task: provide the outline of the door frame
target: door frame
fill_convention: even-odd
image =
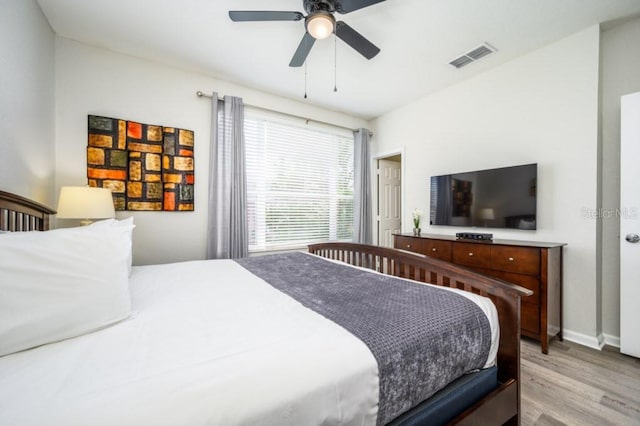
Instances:
[[[400,208],[401,214],[401,229],[404,233],[405,213],[405,160],[404,147],[383,152],[372,155],[371,159],[373,167],[372,168],[372,179],[374,183],[375,190],[372,191],[372,202],[376,209],[373,219],[374,223],[372,224],[375,231],[373,238],[373,244],[378,245],[379,243],[379,206],[378,199],[379,192],[378,167],[378,160],[382,160],[391,157],[400,155],[401,181],[401,204]]]

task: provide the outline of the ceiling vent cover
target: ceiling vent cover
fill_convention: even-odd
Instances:
[[[449,62],[449,64],[457,68],[463,67],[480,59],[498,50],[487,43],[485,43],[456,58]]]

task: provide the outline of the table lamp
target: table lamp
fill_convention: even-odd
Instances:
[[[57,218],[64,219],[82,219],[80,224],[85,225],[91,224],[93,219],[115,218],[115,212],[111,190],[106,188],[100,188],[85,186],[76,187],[74,186],[61,187],[58,203],[57,212]]]
[[[495,216],[494,209],[492,208],[483,208],[479,210],[479,218],[484,220],[484,227],[488,227],[488,221],[495,220]]]

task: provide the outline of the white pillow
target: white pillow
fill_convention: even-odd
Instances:
[[[105,227],[84,227],[61,229],[43,232],[16,232],[0,236],[0,356],[95,331],[128,317],[130,312],[130,298],[128,282],[128,266],[131,242],[125,227],[109,226]]]
[[[95,222],[88,226],[91,228],[114,227],[118,227],[127,233],[130,242],[129,246],[128,257],[128,275],[130,276],[132,272],[132,248],[133,228],[135,228],[133,216],[122,220],[109,219]]]
[[[536,226],[535,220],[528,220],[522,219],[519,221],[518,228],[521,229],[531,230],[535,229],[535,224]]]

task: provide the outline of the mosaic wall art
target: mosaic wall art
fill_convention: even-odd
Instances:
[[[89,186],[111,188],[116,210],[154,211],[194,211],[194,131],[140,123],[113,118],[89,115],[88,120],[87,174]]]

